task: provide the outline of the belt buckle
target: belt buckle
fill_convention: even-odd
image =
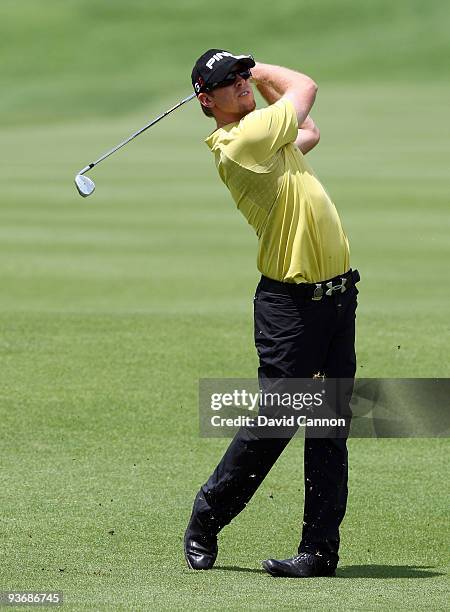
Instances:
[[[326,282],[327,290],[325,294],[330,297],[334,292],[340,291],[341,294],[345,292],[347,289],[346,284],[348,279],[345,277],[341,277],[341,283],[333,286],[332,281]]]
[[[323,296],[323,292],[322,283],[316,283],[316,287],[314,289],[312,300],[316,301],[320,301],[321,300]]]

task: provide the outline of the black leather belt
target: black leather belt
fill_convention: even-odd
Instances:
[[[315,301],[319,301],[323,298],[343,293],[348,289],[355,285],[360,279],[359,271],[350,269],[349,271],[342,275],[316,283],[287,283],[275,280],[262,276],[260,282],[260,288],[269,292],[276,293],[287,293],[310,299]]]

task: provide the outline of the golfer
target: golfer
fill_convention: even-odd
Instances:
[[[254,299],[255,342],[260,364],[258,372],[260,387],[264,389],[269,379],[311,378],[319,372],[329,378],[354,379],[356,364],[354,341],[358,272],[350,270],[348,242],[336,208],[304,157],[319,141],[319,132],[310,115],[318,87],[308,76],[287,68],[255,62],[251,55],[238,55],[212,48],[198,59],[192,72],[192,83],[203,112],[215,120],[218,128],[206,139],[220,175],[240,211],[255,230],[258,238],[257,266],[262,275]],[[184,540],[185,556],[190,568],[200,570],[212,569],[218,552],[217,535],[247,504],[289,441],[289,437],[261,437],[250,427],[243,427],[237,433],[213,473],[197,494]],[[267,559],[262,566],[273,576],[309,577],[334,575],[339,557],[339,527],[346,511],[348,466],[346,436],[339,438],[306,438],[304,449],[305,496],[302,534],[297,555],[285,560]],[[268,104],[266,108],[255,110],[253,82]]]

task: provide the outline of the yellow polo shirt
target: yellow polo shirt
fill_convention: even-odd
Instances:
[[[276,280],[295,283],[322,281],[344,273],[349,269],[349,245],[335,206],[294,142],[298,134],[297,116],[292,101],[281,99],[266,108],[253,111],[238,122],[232,123],[216,130],[205,141],[215,155],[215,161],[220,177],[229,190],[238,208],[255,230],[259,240],[257,266],[263,275]]]

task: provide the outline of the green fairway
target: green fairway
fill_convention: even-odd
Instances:
[[[177,3],[101,2],[38,0],[18,3],[4,0],[0,14],[0,64],[7,85],[0,101],[1,182],[0,229],[0,299],[1,537],[0,590],[62,590],[67,609],[182,609],[443,610],[447,608],[448,508],[444,489],[449,468],[447,439],[350,440],[350,504],[342,530],[341,563],[335,579],[275,580],[261,570],[260,560],[296,553],[303,507],[302,441],[292,442],[243,514],[222,532],[216,569],[195,574],[184,565],[182,538],[195,493],[214,467],[229,441],[198,438],[198,378],[254,377],[257,365],[253,342],[252,297],[257,282],[256,239],[218,179],[211,154],[202,140],[214,128],[192,101],[92,172],[98,189],[92,197],[82,201],[72,184],[76,171],[190,92],[189,72],[194,59],[209,45],[253,52],[263,60],[299,68],[319,80],[319,93],[313,115],[322,131],[321,144],[308,157],[335,202],[350,240],[352,265],[361,271],[358,319],[358,375],[368,377],[448,377],[449,232],[448,191],[449,164],[448,107],[450,87],[443,77],[449,21],[445,2],[352,2],[286,2],[278,8],[256,9],[233,0],[209,13],[207,2]]]

